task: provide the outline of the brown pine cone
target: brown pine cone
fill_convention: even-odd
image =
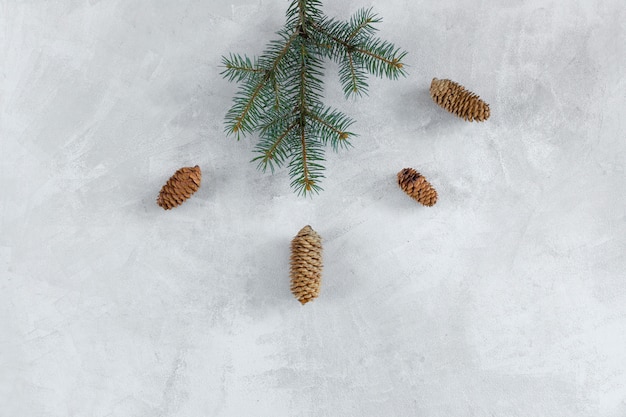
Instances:
[[[184,167],[176,171],[175,173],[162,188],[157,199],[157,204],[166,210],[180,205],[193,194],[197,191],[201,183],[201,168],[197,165],[193,167]]]
[[[408,195],[423,205],[428,206],[433,206],[437,201],[437,192],[427,180],[422,175],[412,168],[405,168],[397,174],[399,187]]]
[[[448,79],[441,80],[433,78],[430,89],[430,94],[434,101],[439,105],[450,112],[466,120],[473,121],[484,121],[488,119],[490,115],[490,109],[488,104],[483,101],[475,94],[467,90],[462,86]]]
[[[301,229],[291,242],[291,266],[290,270],[291,284],[291,290],[294,295],[303,305],[312,300],[318,297],[320,290],[322,266],[322,252],[321,237],[308,225]]]

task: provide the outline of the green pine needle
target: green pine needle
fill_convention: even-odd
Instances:
[[[369,9],[360,10],[346,22],[329,19],[322,14],[320,0],[293,0],[287,11],[285,27],[278,32],[278,39],[270,42],[265,51],[257,58],[232,54],[222,58],[223,77],[229,81],[239,83],[240,87],[225,118],[226,133],[239,139],[255,132],[259,132],[259,140],[255,148],[256,157],[252,159],[263,172],[287,165],[292,182],[291,187],[300,195],[311,195],[322,190],[320,183],[323,178],[324,147],[330,145],[334,151],[352,146],[351,139],[357,135],[349,130],[354,121],[339,111],[326,107],[323,103],[323,59],[328,57],[339,64],[339,78],[345,97],[366,95],[368,91],[367,74],[394,79],[406,75],[403,59],[407,53],[390,43],[375,37],[377,30],[374,25],[382,20]]]

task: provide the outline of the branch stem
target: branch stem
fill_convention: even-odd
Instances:
[[[306,72],[307,68],[306,63],[306,55],[307,53],[305,44],[301,43],[300,66],[300,86],[299,97],[300,101],[299,108],[300,115],[299,116],[300,137],[302,150],[303,178],[306,192],[311,190],[310,177],[307,158],[306,136],[305,134],[307,109],[308,107],[306,101]]]
[[[341,131],[321,118],[316,115],[312,113],[309,113],[308,116],[309,117],[314,120],[320,123],[334,132],[341,136],[341,135],[346,133]]]
[[[244,119],[250,110],[256,98],[259,94],[261,90],[264,86],[268,79],[267,73],[257,85],[254,90],[249,99],[246,105],[242,111],[240,116],[236,117],[237,123],[232,127],[232,132],[238,132],[241,130]]]
[[[298,121],[294,121],[275,141],[271,147],[265,153],[265,155],[263,159],[263,163],[267,163],[268,159],[273,159],[275,153],[277,149],[280,144],[293,128],[297,125]]]
[[[241,116],[236,117],[237,123],[232,127],[232,132],[237,132],[241,130],[244,118],[246,117],[259,93],[265,85],[272,77],[282,59],[288,51],[291,45],[298,35],[295,31],[289,38],[274,61],[271,69],[265,70],[265,74],[254,89],[246,105],[240,115]]]
[[[265,69],[261,68],[255,68],[243,67],[231,65],[227,65],[226,68],[238,71],[243,71],[253,73],[262,73],[266,71]]]
[[[366,27],[371,23],[371,19],[367,19],[358,26],[353,31],[348,37],[347,40],[348,42],[352,40],[360,31]]]
[[[310,20],[310,25],[321,34],[326,36],[343,46],[346,50],[347,54],[348,53],[355,51],[379,60],[399,69],[402,68],[402,64],[396,60],[391,60],[387,59],[382,56],[373,53],[365,49],[357,47],[329,33],[322,27]]]
[[[354,62],[353,57],[351,52],[347,51],[347,54],[349,59],[349,63],[351,75],[352,83],[352,90],[354,93],[358,93],[358,89],[356,71],[354,67]]]
[[[298,2],[299,14],[299,22],[298,26],[299,26],[302,32],[302,35],[306,35],[306,25],[305,27],[306,19],[306,0],[299,0]]]

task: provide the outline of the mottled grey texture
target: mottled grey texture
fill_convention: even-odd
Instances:
[[[3,1],[0,9],[0,416],[218,416],[222,417],[535,416],[623,417],[626,413],[626,76],[626,13],[622,0],[433,2],[417,1],[326,2],[325,13],[344,19],[358,8],[372,6],[384,19],[380,35],[408,51],[409,78],[394,81],[373,79],[369,98],[345,102],[332,67],[326,81],[326,102],[356,119],[354,149],[328,156],[325,192],[311,200],[297,197],[290,190],[287,172],[260,175],[250,163],[254,141],[225,139],[222,121],[237,87],[220,78],[220,57],[230,52],[258,53],[282,25],[287,0],[224,2],[201,0]],[[289,241],[303,224],[311,224],[324,238],[324,289],[319,298],[303,307],[289,292]],[[432,77],[453,79],[481,96],[491,107],[491,118],[482,124],[464,122],[436,106],[427,93]],[[154,203],[160,187],[176,168],[197,164],[203,169],[203,187],[182,206],[166,213]],[[396,185],[396,172],[408,165],[421,171],[439,192],[438,205],[427,209],[408,199]]]

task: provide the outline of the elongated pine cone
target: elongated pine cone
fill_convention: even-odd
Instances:
[[[397,176],[400,188],[408,195],[423,205],[428,206],[433,206],[437,201],[437,192],[429,182],[422,175],[412,168],[405,168],[399,172]]]
[[[302,305],[318,297],[320,291],[322,266],[322,252],[321,237],[308,225],[301,229],[291,242],[291,267],[290,271],[291,285],[291,290],[295,297],[299,300]]]
[[[197,165],[193,167],[185,167],[178,169],[162,188],[157,199],[157,204],[166,210],[180,205],[193,194],[198,190],[201,183],[201,168]]]
[[[466,120],[473,121],[484,121],[488,119],[490,115],[490,110],[489,105],[480,99],[479,96],[467,90],[462,86],[455,82],[448,79],[441,80],[433,78],[430,89],[430,94],[433,100],[439,105],[450,112]]]

